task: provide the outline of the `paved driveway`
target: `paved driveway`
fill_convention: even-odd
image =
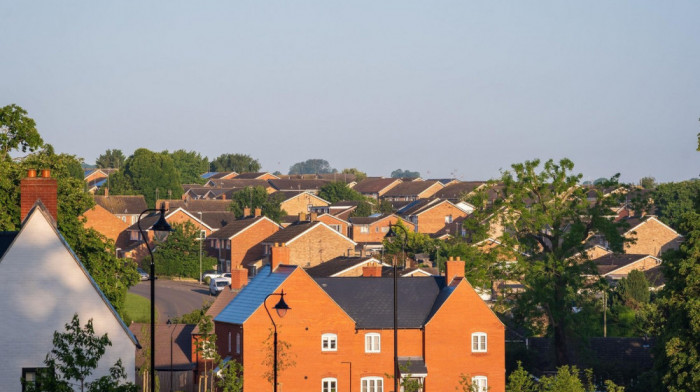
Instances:
[[[203,306],[204,302],[209,301],[213,301],[215,297],[209,295],[208,286],[194,282],[187,282],[162,279],[157,279],[155,287],[156,303],[156,310],[158,314],[157,320],[164,324],[168,319],[188,313]],[[129,292],[142,296],[150,300],[150,281],[143,281],[131,287]]]

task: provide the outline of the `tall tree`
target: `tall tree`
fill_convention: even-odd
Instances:
[[[321,159],[308,159],[302,162],[298,162],[291,166],[288,174],[292,175],[295,174],[324,174],[337,172],[337,170],[331,167],[328,161]]]
[[[207,157],[203,157],[198,153],[194,151],[187,151],[180,149],[170,154],[174,164],[179,174],[179,179],[182,184],[193,184],[197,183],[201,184],[205,182],[200,175],[210,170],[209,169],[210,164]]]
[[[279,223],[286,212],[281,209],[282,195],[271,195],[260,185],[255,187],[247,187],[233,194],[230,209],[235,214],[237,219],[244,218],[244,210],[246,207],[251,209],[251,211],[255,208],[261,208],[262,215],[267,217]]]
[[[32,152],[39,148],[43,145],[43,141],[36,128],[36,124],[34,120],[27,116],[26,110],[14,104],[0,108],[0,159],[9,159],[9,152],[13,150],[18,149],[24,152],[28,151]]]
[[[367,178],[367,173],[363,172],[356,168],[344,168],[341,173],[344,174],[351,174],[355,176],[355,181],[359,182]]]
[[[125,161],[125,157],[123,153],[120,149],[108,149],[105,153],[100,155],[97,159],[95,164],[99,168],[119,168],[123,167]]]
[[[186,277],[194,279],[199,279],[200,273],[199,265],[200,257],[199,231],[195,225],[190,222],[178,223],[173,225],[174,232],[169,233],[165,241],[157,243],[157,249],[154,253],[156,261],[157,274],[169,276]],[[204,253],[202,259],[202,270],[212,269],[216,264],[216,259],[208,256]]]
[[[179,175],[172,158],[167,152],[159,153],[153,152],[144,148],[140,148],[135,151],[133,155],[128,158],[124,164],[123,175],[128,178],[133,190],[137,191],[145,197],[148,206],[153,207],[157,198],[165,198],[178,199],[182,194],[182,187],[179,179]],[[111,189],[109,193],[113,193]]]
[[[227,153],[221,155],[212,161],[210,166],[210,170],[216,172],[224,172],[233,171],[238,173],[253,172],[259,172],[261,168],[261,165],[259,161],[246,154],[233,154]]]
[[[655,361],[655,370],[660,377],[658,381],[660,389],[675,392],[700,390],[700,262],[700,215],[699,210],[686,213],[682,218],[679,228],[685,235],[686,240],[679,250],[664,252],[662,266],[666,280],[666,284],[658,301],[658,318],[657,323],[660,327],[660,334],[657,344],[658,349]]]
[[[651,197],[654,201],[656,212],[660,220],[677,230],[683,221],[683,215],[689,212],[698,211],[698,206],[700,206],[700,180],[696,179],[692,179],[687,181],[659,184],[652,193]]]
[[[417,171],[404,170],[400,169],[395,169],[397,170],[392,171],[391,176],[393,178],[419,178],[421,174]]]
[[[623,224],[614,222],[608,212],[621,201],[603,195],[603,188],[615,185],[617,176],[607,181],[601,181],[595,189],[597,195],[595,203],[590,202],[586,196],[589,189],[579,185],[581,174],[571,174],[575,164],[566,158],[556,163],[549,159],[541,169],[538,159],[512,165],[510,170],[503,172],[500,181],[503,187],[503,197],[495,203],[499,212],[493,217],[504,229],[499,241],[506,246],[519,251],[513,277],[522,283],[524,290],[518,297],[518,314],[535,325],[544,315],[548,328],[553,332],[556,358],[559,365],[567,364],[569,343],[576,332],[576,319],[575,306],[582,306],[591,299],[592,291],[597,289],[586,276],[597,275],[595,266],[585,258],[584,245],[593,236],[603,236],[613,250],[621,252],[624,240],[617,230]]]

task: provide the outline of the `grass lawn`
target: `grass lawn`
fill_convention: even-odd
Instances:
[[[150,300],[136,294],[131,293],[127,293],[125,301],[125,311],[134,322],[141,323],[150,323]],[[156,323],[158,318],[156,313]]]

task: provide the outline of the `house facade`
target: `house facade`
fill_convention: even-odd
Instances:
[[[217,350],[222,357],[241,362],[244,370],[244,389],[253,391],[271,389],[270,371],[272,323],[262,303],[267,295],[284,291],[285,301],[291,308],[283,319],[272,311],[282,349],[282,363],[278,376],[279,389],[289,392],[347,390],[374,392],[393,390],[393,307],[393,279],[380,277],[312,278],[300,267],[288,265],[273,265],[262,270],[214,320],[218,339]],[[460,275],[451,275],[449,284],[444,277],[398,278],[398,354],[402,377],[409,377],[421,381],[424,391],[454,391],[463,376],[479,387],[479,391],[505,392],[505,365],[504,326]],[[280,297],[272,296],[267,301],[268,308],[273,307]]]

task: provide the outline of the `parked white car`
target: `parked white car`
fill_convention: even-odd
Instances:
[[[207,277],[211,279],[221,277],[221,274],[214,270],[206,270],[208,271],[204,271],[201,278],[203,282]]]
[[[231,284],[231,279],[229,278],[219,277],[217,278],[213,278],[210,282],[210,286],[209,290],[211,295],[217,295],[222,291],[226,288],[225,287]]]

